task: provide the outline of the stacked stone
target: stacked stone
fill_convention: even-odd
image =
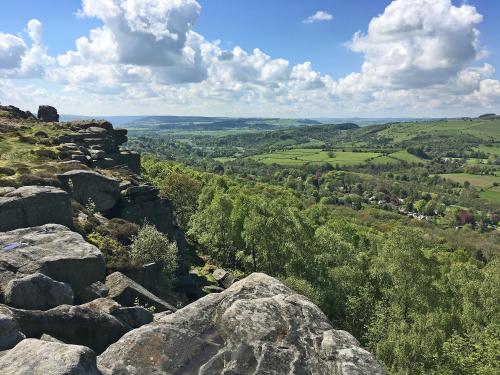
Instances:
[[[91,120],[89,121],[79,121],[68,123],[68,127],[75,132],[73,134],[65,135],[59,138],[60,146],[60,150],[66,160],[71,160],[79,162],[93,168],[111,168],[121,166],[127,166],[133,173],[140,174],[140,156],[138,153],[121,149],[120,146],[127,142],[127,129],[114,129],[111,123],[101,120]]]

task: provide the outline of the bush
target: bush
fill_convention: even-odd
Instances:
[[[145,224],[139,231],[137,235],[133,239],[130,251],[131,258],[144,264],[152,262],[157,262],[161,263],[165,275],[168,279],[172,278],[174,273],[177,268],[177,246],[174,242],[170,242],[167,237],[156,229],[153,225]]]
[[[124,245],[130,245],[134,237],[137,236],[140,227],[136,224],[127,221],[119,218],[114,218],[109,221],[106,225],[102,225],[97,228],[98,233],[104,236],[108,236],[116,240]]]
[[[90,234],[87,238],[88,242],[99,248],[99,249],[104,255],[106,259],[106,264],[108,269],[119,270],[128,270],[133,268],[137,266],[133,259],[131,259],[125,247],[124,247],[117,241],[109,237],[102,236],[101,234],[95,232]]]

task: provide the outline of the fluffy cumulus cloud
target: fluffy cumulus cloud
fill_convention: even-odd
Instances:
[[[26,52],[27,48],[24,40],[18,37],[11,34],[1,33],[0,31],[0,69],[11,69],[19,67],[23,56]]]
[[[42,95],[66,112],[83,113],[145,113],[216,114],[248,116],[298,116],[439,114],[444,110],[454,113],[459,110],[500,106],[500,83],[492,78],[495,69],[485,61],[487,54],[480,44],[479,26],[483,18],[474,7],[467,4],[455,6],[448,0],[395,0],[378,16],[372,19],[366,31],[356,33],[347,45],[353,52],[364,55],[364,62],[358,71],[336,79],[316,71],[310,61],[291,66],[288,60],[271,56],[259,49],[247,51],[239,47],[224,49],[219,41],[209,41],[192,29],[202,9],[196,0],[83,0],[77,16],[97,18],[102,24],[76,40],[74,49],[55,57],[49,56],[42,35],[42,24],[36,20],[30,21],[23,35],[0,34],[0,100],[30,105]],[[303,21],[309,23],[332,20],[331,14],[320,11]],[[39,78],[38,83],[21,83],[14,78]]]
[[[408,88],[422,87],[446,82],[472,62],[484,54],[480,47],[478,26],[483,18],[474,7],[467,5],[456,7],[452,5],[450,0],[396,0],[386,8],[384,13],[370,21],[367,34],[356,33],[350,46],[353,51],[364,53],[363,74],[377,81],[372,83],[385,87]]]
[[[0,77],[21,78],[41,78],[45,76],[46,69],[54,63],[54,58],[49,56],[47,52],[47,48],[43,42],[43,33],[41,21],[34,19],[28,22],[26,30],[31,43],[29,48],[22,38],[9,34],[0,33]]]
[[[333,16],[329,13],[324,11],[317,11],[316,13],[308,17],[304,20],[303,19],[303,23],[308,24],[313,24],[313,23],[329,21],[333,20]]]

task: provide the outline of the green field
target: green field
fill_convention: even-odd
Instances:
[[[500,183],[500,177],[494,176],[487,176],[475,175],[463,173],[457,173],[453,174],[441,174],[440,176],[462,184],[467,181],[473,186],[480,188],[492,188],[494,183]]]
[[[471,121],[455,120],[450,120],[446,121],[439,121],[412,123],[400,123],[391,125],[382,131],[377,133],[377,137],[387,137],[392,138],[395,143],[399,143],[405,141],[420,137],[455,137],[458,135],[469,135],[487,141],[497,141],[500,137],[500,120],[475,120]]]
[[[500,156],[500,146],[489,146],[481,145],[475,148],[477,149],[477,150],[485,153],[497,156]]]
[[[350,166],[362,164],[367,162],[371,159],[375,158],[381,155],[381,154],[373,152],[334,152],[335,157],[331,158],[328,151],[326,151],[315,149],[293,149],[289,150],[281,151],[253,156],[251,158],[266,164],[298,165],[322,163],[338,164],[342,166]]]
[[[495,191],[491,189],[480,193],[480,197],[482,200],[494,203],[500,203],[500,191]]]
[[[390,154],[390,157],[409,163],[419,163],[424,162],[426,161],[422,159],[412,154],[411,154],[404,150],[400,151]]]
[[[395,164],[399,164],[401,161],[397,159],[390,156],[380,156],[376,158],[375,158],[370,161],[370,164],[379,165],[383,165],[390,164],[394,165]]]

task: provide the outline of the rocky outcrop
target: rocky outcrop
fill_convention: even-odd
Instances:
[[[74,133],[65,135],[58,139],[61,144],[60,149],[62,156],[69,160],[75,160],[94,168],[103,168],[126,167],[134,173],[140,174],[140,155],[135,152],[121,149],[120,146],[127,141],[127,129],[114,129],[110,122],[99,120],[86,120],[67,123],[68,126]]]
[[[146,221],[150,224],[155,225],[158,230],[164,233],[169,234],[171,239],[174,228],[173,208],[171,204],[168,200],[162,199],[158,196],[158,189],[147,185],[134,186],[122,191],[120,201],[113,213],[114,216],[119,217],[125,220],[141,225]]]
[[[102,373],[111,374],[132,373],[136,375],[157,373],[230,374],[333,374],[384,374],[383,370],[370,353],[360,347],[359,343],[347,332],[334,330],[325,315],[313,304],[304,297],[295,293],[273,278],[262,274],[254,274],[234,284],[222,293],[209,295],[158,321],[129,332],[104,352],[97,360]]]
[[[4,356],[0,357],[0,367],[2,375],[77,375],[100,375],[96,365],[96,354],[91,350],[83,346],[69,345],[41,340],[31,339],[27,339],[22,341],[13,349],[7,352]]]
[[[39,272],[57,281],[70,284],[74,289],[83,288],[104,278],[105,270],[105,263],[102,255],[96,247],[84,241],[82,236],[61,225],[52,224],[42,226],[15,230],[8,232],[0,233],[0,289],[4,289],[11,280],[16,279]]]
[[[95,211],[105,213],[111,210],[117,203],[120,197],[120,186],[119,181],[102,175],[94,171],[80,170],[73,170],[57,176],[63,187],[76,201],[83,205],[94,205]]]
[[[70,344],[83,345],[88,347],[99,353],[103,351],[111,344],[115,342],[130,329],[118,319],[111,315],[84,305],[76,306],[63,305],[47,311],[25,310],[9,308],[14,318],[20,327],[20,331],[28,337],[37,338],[43,334],[47,334],[65,343]]]
[[[65,283],[56,281],[47,276],[40,273],[36,273],[18,279],[14,279],[9,282],[5,288],[4,293],[4,300],[7,305],[18,308],[33,310],[47,310],[65,304],[73,304],[74,297],[72,289],[70,285]]]
[[[107,277],[105,284],[109,289],[109,295],[108,297],[114,300],[123,306],[131,307],[137,305],[152,307],[158,312],[167,311],[176,311],[176,308],[156,296],[139,284],[119,272],[115,272]]]
[[[64,225],[70,227],[72,226],[72,212],[69,195],[64,191],[55,187],[33,186],[25,186],[18,189],[6,193],[0,197],[0,232],[52,223]]]
[[[46,105],[40,105],[38,111],[37,116],[40,121],[47,122],[59,122],[59,116],[56,108]]]
[[[10,310],[4,307],[0,306],[0,352],[9,349],[13,347],[19,342],[25,338],[24,334],[20,333],[20,328],[17,322],[14,318]]]

